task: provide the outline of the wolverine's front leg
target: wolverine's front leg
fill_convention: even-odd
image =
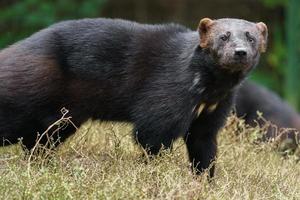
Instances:
[[[205,170],[210,167],[211,163],[215,160],[217,151],[217,134],[219,130],[224,124],[227,116],[231,108],[232,97],[229,97],[218,103],[217,107],[207,107],[203,109],[198,118],[194,120],[185,139],[189,155],[189,158],[192,164],[193,169],[195,169],[197,174],[201,173]],[[209,174],[210,178],[214,176],[214,171],[215,167],[213,163],[210,169]]]

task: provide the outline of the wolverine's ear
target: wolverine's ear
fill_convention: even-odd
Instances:
[[[201,19],[198,27],[198,31],[200,35],[200,45],[202,48],[206,48],[208,46],[209,38],[209,33],[210,27],[214,24],[214,20],[213,20],[209,18],[205,18]]]
[[[268,32],[268,28],[267,28],[266,24],[262,23],[264,22],[260,22],[256,24],[256,25],[259,30],[261,34],[260,48],[260,52],[265,52],[267,47]]]

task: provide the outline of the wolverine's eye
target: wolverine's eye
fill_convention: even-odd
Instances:
[[[220,38],[221,40],[225,41],[229,38],[225,35],[222,35]]]
[[[226,34],[221,35],[220,38],[221,40],[225,41],[229,40],[231,33],[230,32],[226,32]]]
[[[246,32],[247,41],[251,43],[254,43],[255,41],[254,37],[251,36],[249,32]]]

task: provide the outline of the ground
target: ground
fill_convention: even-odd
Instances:
[[[219,143],[219,150],[215,177],[211,182],[207,181],[205,175],[197,177],[191,172],[185,147],[182,140],[175,142],[173,151],[164,151],[158,158],[152,159],[142,153],[141,149],[133,143],[130,132],[132,127],[126,124],[87,122],[67,143],[63,144],[53,156],[47,159],[34,156],[25,156],[19,145],[0,148],[0,193],[1,199],[215,199],[219,200],[224,199],[300,199],[300,165],[297,153],[284,156],[278,152],[276,142],[264,143],[255,142],[263,130],[262,128],[250,128],[245,126],[241,120],[231,117],[226,126],[220,134],[218,139]]]

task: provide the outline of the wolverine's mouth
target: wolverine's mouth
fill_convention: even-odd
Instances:
[[[237,57],[231,54],[219,54],[216,52],[213,54],[215,59],[218,60],[217,62],[220,67],[221,65],[221,68],[229,71],[232,72],[248,71],[251,67],[251,63],[249,63],[249,61],[247,57]]]
[[[240,61],[235,61],[228,63],[228,62],[226,63],[222,63],[220,64],[222,68],[233,72],[241,71],[245,71],[250,70],[248,69],[252,66],[247,62],[245,61],[247,60],[238,60]]]

